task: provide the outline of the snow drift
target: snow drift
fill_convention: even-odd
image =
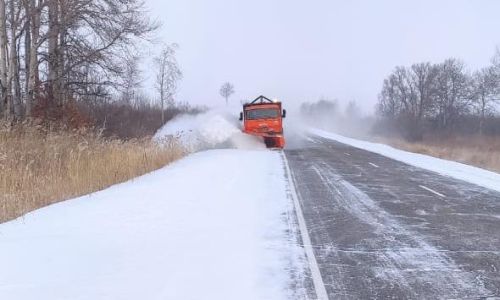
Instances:
[[[164,125],[154,136],[155,141],[160,141],[165,138],[174,138],[190,152],[196,152],[201,150],[221,148],[256,149],[266,148],[260,138],[244,134],[241,130],[241,126],[238,119],[239,111],[233,108],[217,108],[195,115],[183,114],[178,116]]]
[[[493,190],[500,191],[500,174],[476,167],[453,161],[438,158],[426,155],[400,150],[387,145],[359,140],[342,136],[338,134],[317,129],[310,129],[311,133],[324,138],[330,139],[361,149],[376,153],[393,159],[411,165],[435,172],[440,174],[468,182]]]

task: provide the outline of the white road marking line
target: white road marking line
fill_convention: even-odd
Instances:
[[[438,192],[432,189],[422,185],[419,185],[419,187],[432,193],[443,198],[447,197],[445,195]]]
[[[400,253],[425,253],[430,251],[424,249],[419,249],[411,248],[407,249],[401,248],[403,249],[393,248],[371,249],[367,250],[351,249],[343,249],[335,248],[335,251],[339,252],[352,253],[377,253],[392,252],[396,251]],[[436,249],[435,251],[439,253],[483,253],[496,254],[500,254],[500,251],[492,250],[460,250]]]
[[[379,168],[379,166],[373,163],[369,162],[370,165],[376,168]]]
[[[297,192],[295,188],[295,181],[292,175],[285,153],[281,152],[283,159],[286,171],[286,175],[289,179],[290,188],[297,217],[298,221],[303,244],[309,264],[310,269],[316,294],[318,300],[327,300],[329,299],[319,268],[318,264],[315,257],[312,244],[307,228],[305,220],[300,203],[298,199]]]
[[[352,155],[346,152],[344,154],[348,156],[350,156]]]

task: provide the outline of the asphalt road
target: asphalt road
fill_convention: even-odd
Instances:
[[[315,136],[299,147],[285,150],[300,204],[324,286],[330,299],[471,299],[500,297],[500,193],[424,170],[369,152]]]

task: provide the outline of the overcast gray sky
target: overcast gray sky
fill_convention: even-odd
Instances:
[[[288,102],[311,101],[322,97],[337,98],[343,101],[356,100],[368,110],[372,109],[384,79],[395,66],[424,61],[438,62],[448,57],[461,58],[472,69],[487,65],[500,41],[500,0],[311,0],[307,1],[289,0],[146,0],[152,16],[164,23],[158,35],[166,42],[175,42],[180,45],[178,59],[184,74],[177,99],[191,103],[210,105],[223,103],[218,93],[219,88],[225,80],[234,83],[236,92],[231,101],[253,98],[261,94]]]

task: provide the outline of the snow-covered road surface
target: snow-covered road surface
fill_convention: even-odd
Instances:
[[[263,150],[213,150],[195,154],[160,170],[94,194],[56,204],[33,212],[19,219],[0,225],[0,299],[47,299],[285,299],[305,297],[306,262],[302,248],[298,246],[293,213],[293,205],[288,196],[283,165],[279,153]]]
[[[409,165],[378,154],[320,137],[310,135],[299,147],[285,150],[321,276],[330,299],[474,299],[500,296],[500,193],[483,187]],[[419,155],[414,154],[413,161],[418,160]],[[332,138],[336,135],[321,134]]]

